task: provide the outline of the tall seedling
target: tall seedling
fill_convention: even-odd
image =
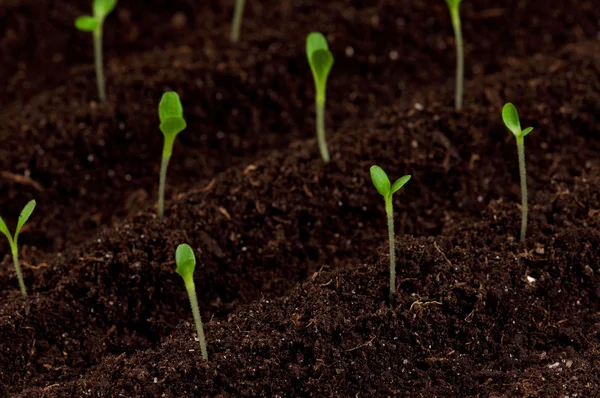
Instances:
[[[241,28],[242,19],[245,5],[245,0],[236,0],[234,12],[231,29],[231,42],[236,43],[239,41]]]
[[[306,52],[313,76],[315,84],[316,94],[316,124],[318,145],[324,162],[328,163],[330,160],[325,133],[325,115],[326,89],[327,79],[334,62],[333,56],[329,49],[326,39],[321,33],[313,32],[308,35],[306,42]]]
[[[378,192],[384,197],[385,203],[385,208],[387,216],[390,260],[390,287],[389,298],[390,304],[392,304],[396,290],[395,284],[396,278],[396,262],[394,237],[393,206],[392,195],[399,190],[410,180],[411,176],[409,175],[404,176],[395,181],[393,185],[391,183],[385,171],[378,166],[375,165],[370,168],[370,174],[374,185]]]
[[[190,246],[186,244],[182,244],[177,247],[176,252],[176,265],[177,263],[176,273],[182,277],[189,297],[196,328],[203,358],[208,361],[207,347],[197,299],[193,275],[196,264],[195,256]]]
[[[160,129],[164,136],[164,142],[159,180],[158,205],[158,218],[162,220],[164,213],[164,200],[167,171],[172,152],[174,142],[177,135],[187,127],[185,120],[183,118],[183,109],[177,92],[168,92],[163,95],[159,105],[159,111]]]
[[[456,77],[455,100],[455,106],[456,110],[461,110],[463,105],[464,75],[464,49],[461,24],[459,8],[462,0],[445,0],[449,8],[453,27],[455,36],[456,50]]]
[[[93,33],[93,39],[95,59],[95,66],[96,72],[98,93],[100,101],[104,103],[106,100],[106,94],[103,67],[102,38],[103,36],[103,24],[106,17],[116,6],[117,0],[93,0],[93,16],[87,15],[78,17],[75,21],[76,28],[82,31]]]
[[[14,235],[11,235],[3,219],[0,216],[0,230],[7,238],[10,246],[13,259],[14,266],[17,276],[21,292],[24,297],[28,296],[26,290],[20,265],[18,255],[18,240],[19,234],[23,226],[29,219],[36,205],[36,200],[31,200],[22,210],[19,216]]]
[[[517,110],[511,102],[504,105],[502,112],[502,118],[507,128],[512,132],[516,139],[517,143],[518,156],[522,202],[522,216],[521,225],[520,240],[524,240],[526,236],[528,213],[528,196],[525,158],[524,137],[532,131],[534,127],[529,127],[522,130],[521,129],[520,121]]]

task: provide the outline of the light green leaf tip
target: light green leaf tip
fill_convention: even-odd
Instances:
[[[173,136],[177,134],[187,127],[185,120],[183,118],[183,108],[179,97],[176,92],[168,92],[163,94],[162,98],[159,104],[159,112],[160,128],[164,135]]]
[[[502,117],[505,125],[516,137],[520,137],[521,133],[521,128],[518,113],[516,107],[511,103],[506,103],[502,110]]]
[[[14,236],[15,240],[16,240],[19,234],[21,229],[26,222],[27,222],[36,206],[36,202],[35,200],[31,200],[23,209],[18,219],[18,221]]]
[[[176,273],[180,275],[186,281],[192,278],[195,269],[196,261],[195,256],[192,249],[188,244],[182,244],[177,247],[176,252]]]
[[[375,165],[370,168],[370,172],[371,178],[375,187],[380,194],[387,198],[390,195],[391,185],[390,181],[385,171],[378,166]]]
[[[525,137],[527,135],[533,130],[533,127],[528,127],[523,130],[522,129],[521,136],[521,137]]]
[[[404,176],[395,181],[391,188],[391,194],[393,194],[397,192],[399,190],[411,179],[411,175],[408,175]]]
[[[316,32],[312,32],[307,36],[306,43],[306,53],[318,90],[324,90],[329,73],[334,63],[334,59],[332,54],[329,49],[326,39],[323,34]]]
[[[98,28],[100,24],[97,18],[91,16],[85,15],[77,18],[76,18],[75,22],[75,26],[78,30],[86,32],[92,32]]]
[[[93,10],[95,16],[102,20],[111,12],[112,12],[116,5],[117,0],[94,0],[93,5]]]

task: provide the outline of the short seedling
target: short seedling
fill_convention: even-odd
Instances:
[[[91,32],[93,35],[94,42],[95,66],[96,72],[98,93],[100,101],[104,103],[106,100],[106,94],[104,78],[103,65],[102,40],[103,34],[103,24],[106,17],[116,6],[117,0],[93,0],[93,16],[87,15],[78,17],[75,21],[76,28],[82,31]]]
[[[447,4],[449,8],[453,27],[455,36],[456,52],[457,63],[456,70],[455,109],[461,111],[463,103],[464,77],[464,50],[462,32],[459,8],[462,0],[446,0]]]
[[[502,112],[502,116],[504,123],[509,130],[513,133],[516,138],[517,143],[520,179],[522,202],[522,216],[521,225],[520,240],[524,240],[526,236],[528,212],[528,197],[525,158],[524,141],[524,137],[532,131],[534,127],[529,127],[522,130],[521,129],[520,121],[517,110],[511,102],[504,105]]]
[[[316,94],[316,124],[318,144],[320,149],[321,155],[326,164],[330,161],[325,134],[325,115],[326,89],[327,79],[334,62],[333,56],[329,49],[326,39],[321,33],[313,32],[308,35],[306,42],[306,52],[313,76],[315,84]]]
[[[160,129],[164,136],[164,142],[159,181],[159,191],[158,216],[161,221],[164,213],[164,200],[166,180],[168,166],[172,153],[174,141],[177,135],[187,127],[185,120],[183,118],[183,109],[178,94],[174,92],[168,92],[163,95],[159,105],[159,111]]]
[[[231,41],[236,44],[239,40],[241,28],[241,24],[245,5],[245,0],[236,0],[235,8],[232,22],[231,33]]]
[[[23,226],[29,219],[36,205],[36,200],[31,200],[22,210],[19,216],[16,228],[13,236],[11,236],[7,226],[0,216],[0,231],[7,237],[11,250],[14,265],[22,295],[26,298],[27,294],[18,257],[18,236]]]
[[[393,210],[392,195],[399,190],[410,180],[411,176],[409,175],[404,176],[395,181],[393,185],[391,183],[386,173],[378,166],[375,165],[371,167],[370,172],[373,183],[378,192],[384,197],[387,216],[390,259],[390,288],[389,299],[390,303],[393,303],[396,287],[395,289],[396,274],[395,270],[396,266],[394,235]]]
[[[194,320],[203,358],[208,362],[207,348],[198,304],[197,300],[193,275],[196,264],[195,256],[190,246],[186,244],[180,244],[176,250],[176,272],[183,278],[190,301]]]

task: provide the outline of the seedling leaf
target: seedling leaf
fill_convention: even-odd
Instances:
[[[78,30],[86,32],[92,32],[96,30],[100,25],[99,21],[94,17],[86,15],[76,18],[75,22],[75,26]]]
[[[176,135],[182,131],[187,127],[186,123],[184,119],[179,117],[168,117],[161,122],[160,128],[164,135]]]
[[[525,129],[521,132],[521,137],[525,137],[528,134],[533,130],[533,127],[529,127]]]
[[[12,243],[12,237],[3,219],[0,216],[0,232],[1,232],[6,236],[10,243],[11,241]]]
[[[117,0],[94,0],[93,5],[94,15],[100,19],[104,19],[116,6]]]
[[[326,39],[322,33],[318,32],[311,32],[307,37],[306,44],[306,48],[307,58],[311,58],[313,53],[318,50],[329,50],[328,44]]]
[[[517,110],[515,106],[511,102],[504,105],[502,112],[502,117],[504,122],[506,126],[516,137],[520,137],[521,133],[521,129],[520,122]]]
[[[189,245],[185,244],[182,244],[177,247],[176,252],[176,273],[180,275],[184,280],[191,278],[195,269],[196,261],[193,251]]]
[[[387,198],[390,194],[391,184],[389,179],[385,171],[378,166],[375,165],[370,168],[370,174],[374,185],[378,192],[382,195]]]
[[[36,202],[35,200],[31,200],[23,209],[20,214],[18,220],[17,226],[14,235],[15,242],[16,241],[21,229],[23,225],[27,222],[36,206]]]
[[[179,96],[176,92],[171,91],[164,93],[159,104],[159,119],[161,123],[168,118],[174,117],[179,118],[183,118],[183,108]]]
[[[407,175],[405,176],[404,176],[395,181],[391,189],[391,194],[393,194],[403,187],[411,178],[411,175]]]
[[[307,56],[315,82],[318,91],[318,95],[322,95],[325,91],[326,84],[328,76],[334,63],[334,59],[332,54],[329,49],[326,39],[320,32],[313,32],[308,35],[306,43],[306,48]]]

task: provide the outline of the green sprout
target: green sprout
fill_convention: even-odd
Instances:
[[[85,15],[78,17],[75,21],[76,28],[82,31],[92,33],[94,41],[95,66],[97,79],[97,84],[98,94],[101,102],[106,102],[106,94],[103,67],[102,41],[103,33],[103,24],[106,17],[116,6],[117,0],[93,0],[93,16]]]
[[[395,251],[394,234],[393,211],[393,205],[392,198],[393,194],[399,190],[410,180],[411,176],[409,175],[404,176],[395,181],[392,185],[385,171],[375,164],[370,169],[371,178],[375,187],[380,194],[384,197],[387,216],[390,259],[390,288],[389,299],[390,303],[393,303],[395,291],[396,273],[395,269],[396,265]]]
[[[236,0],[235,8],[232,22],[231,33],[231,41],[236,44],[239,40],[243,13],[244,12],[245,0]]]
[[[306,52],[313,76],[315,84],[316,94],[316,123],[318,144],[320,149],[321,155],[325,163],[329,163],[330,159],[325,136],[325,118],[326,86],[328,76],[334,62],[333,56],[329,49],[326,39],[321,33],[313,32],[308,35],[306,42]]]
[[[462,0],[446,0],[450,13],[455,36],[457,65],[456,68],[456,78],[455,101],[455,106],[456,110],[461,110],[463,105],[464,75],[464,51],[462,33],[459,7]]]
[[[7,226],[2,218],[0,216],[0,230],[7,238],[10,246],[14,265],[18,280],[21,292],[24,297],[27,297],[27,294],[19,261],[18,256],[18,236],[23,226],[29,219],[36,205],[36,200],[31,200],[22,210],[19,216],[16,228],[13,237],[10,233]]]
[[[198,304],[193,276],[196,264],[195,256],[190,246],[186,244],[180,244],[176,250],[176,273],[180,275],[183,278],[190,301],[194,320],[203,358],[208,362],[208,356],[206,342]]]
[[[517,143],[520,179],[522,202],[522,216],[521,225],[520,240],[524,240],[526,236],[528,212],[528,197],[525,158],[524,141],[524,137],[532,131],[534,127],[529,127],[522,130],[521,129],[520,121],[517,110],[511,102],[504,105],[502,112],[502,116],[504,123],[509,130],[513,133],[516,138]]]
[[[159,181],[159,190],[158,216],[161,221],[164,213],[164,200],[167,170],[172,153],[174,141],[177,135],[187,127],[185,120],[183,118],[183,108],[178,95],[176,92],[165,92],[159,104],[159,111],[160,129],[164,136],[164,142]]]

